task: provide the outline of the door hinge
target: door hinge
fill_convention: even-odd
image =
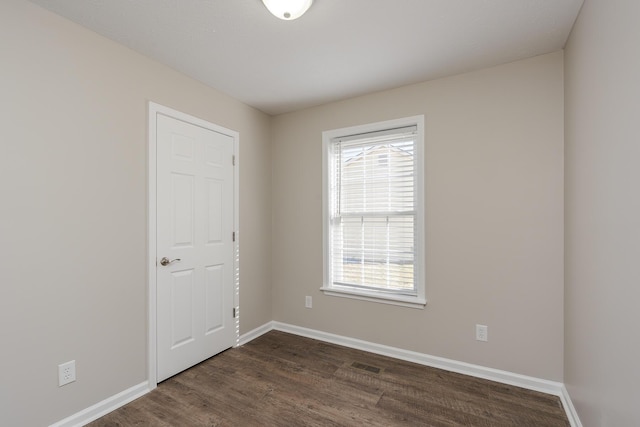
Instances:
[[[232,241],[235,242],[236,240],[236,233],[234,230],[232,233]]]
[[[235,166],[236,164],[236,156],[234,155],[232,155],[232,165]]]
[[[233,317],[234,319],[238,316],[236,316],[237,314],[237,310],[235,306],[233,309]]]

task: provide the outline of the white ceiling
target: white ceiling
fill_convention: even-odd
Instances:
[[[584,0],[316,0],[304,17],[294,21],[284,21],[271,16],[260,0],[31,0],[31,1],[184,73],[269,114],[278,114],[341,99],[513,61],[562,49]]]

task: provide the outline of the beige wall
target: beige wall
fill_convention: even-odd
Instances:
[[[640,358],[639,334],[626,333],[636,323],[632,304],[640,295],[633,272],[640,250],[636,191],[638,147],[637,115],[640,67],[633,42],[640,35],[633,19],[640,9],[634,2],[587,0],[567,49],[566,211],[566,326],[563,330],[563,54],[559,52],[479,71],[387,91],[272,118],[153,61],[22,0],[2,0],[0,12],[0,121],[3,133],[0,160],[0,265],[3,271],[0,304],[0,360],[9,367],[0,383],[0,425],[47,425],[146,380],[146,178],[146,101],[151,100],[241,132],[241,334],[273,319],[374,342],[557,381],[565,379],[585,426],[637,425],[640,421],[630,410],[640,397],[633,382],[634,361]],[[426,116],[427,308],[418,310],[325,296],[319,290],[322,281],[321,178],[321,131],[408,116]],[[79,381],[63,388],[57,388],[57,364],[75,358]],[[474,324],[489,325],[489,343],[474,341]],[[314,296],[314,309],[304,309],[304,295]]]
[[[271,162],[269,117],[174,71],[22,0],[0,1],[0,141],[0,263],[2,271],[0,305],[0,358],[4,370],[0,382],[0,426],[39,426],[51,424],[141,382],[146,379],[147,306],[146,261],[147,100],[152,100],[240,132],[240,183],[242,334],[271,320],[270,293]],[[73,359],[77,362],[77,382],[64,387],[57,387],[57,364]]]
[[[388,345],[556,381],[563,378],[563,53],[559,52],[501,66],[370,95],[275,117],[273,123],[273,303],[275,320]],[[321,131],[408,116],[424,114],[426,119],[426,163],[427,309],[420,310],[327,296],[318,291],[322,283]],[[481,343],[475,340],[475,323],[489,325],[489,343]],[[304,295],[313,295],[313,309],[304,309]]]
[[[640,343],[638,302],[640,298],[640,141],[640,58],[638,54],[640,2],[629,0],[586,0],[569,40],[566,50],[566,274],[565,382],[584,426],[608,426],[623,427],[640,425],[638,406],[640,399]]]

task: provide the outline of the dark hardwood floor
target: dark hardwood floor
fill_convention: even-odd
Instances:
[[[558,397],[428,367],[284,333],[272,331],[241,347],[228,350],[160,384],[156,390],[89,424],[93,427],[123,426],[488,426],[570,426]]]

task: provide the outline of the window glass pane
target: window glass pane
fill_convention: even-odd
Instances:
[[[384,131],[375,133],[375,138],[365,134],[358,138],[338,139],[334,141],[332,201],[334,202],[330,235],[332,283],[336,285],[382,290],[411,295],[416,295],[415,273],[415,249],[414,245],[415,227],[415,136],[406,132],[398,133]]]
[[[350,144],[339,144],[338,184],[339,198],[338,208],[341,214],[368,212],[410,212],[414,210],[414,170],[413,139],[403,141],[380,144],[373,144],[354,146]]]
[[[343,217],[332,229],[332,246],[336,249],[333,253],[333,259],[334,283],[338,284],[362,287],[369,287],[400,291],[404,293],[415,293],[414,274],[414,215],[404,215],[392,217]]]

